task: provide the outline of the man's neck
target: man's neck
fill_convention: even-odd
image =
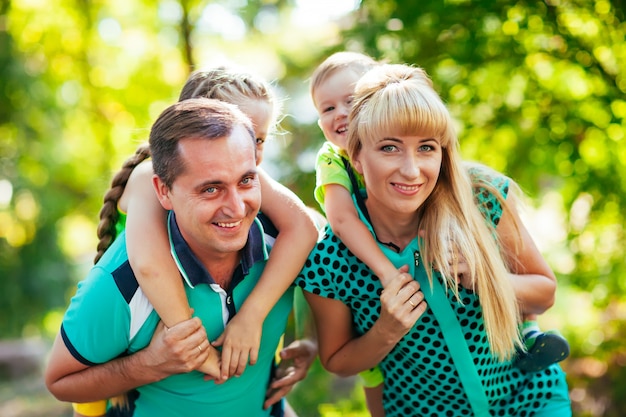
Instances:
[[[240,262],[240,252],[229,254],[217,258],[213,257],[210,259],[201,259],[201,261],[215,282],[224,289],[228,289],[235,271]]]

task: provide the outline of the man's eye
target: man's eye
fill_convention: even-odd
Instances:
[[[212,194],[216,192],[217,190],[217,188],[215,187],[209,187],[205,189],[205,193]]]
[[[324,113],[334,110],[334,108],[335,107],[331,106],[326,108],[323,110]]]

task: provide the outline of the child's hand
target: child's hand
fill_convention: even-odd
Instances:
[[[449,264],[450,271],[454,276],[457,285],[460,285],[467,289],[472,289],[473,287],[471,280],[471,272],[468,264],[465,258],[457,253],[455,250],[450,253],[448,264]]]
[[[243,373],[248,362],[248,356],[250,365],[254,365],[257,361],[262,329],[262,322],[259,322],[257,317],[252,317],[241,312],[232,318],[221,335],[211,344],[216,347],[222,346],[221,363],[221,379],[224,380],[232,376],[239,376]]]
[[[205,374],[205,380],[213,380],[217,383],[224,382],[220,380],[221,378],[221,366],[220,353],[215,347],[208,343],[208,346],[202,350],[207,350],[208,355],[207,357],[200,367],[197,368],[197,370]]]
[[[379,278],[382,286],[385,288],[395,279],[401,275],[408,274],[409,269],[407,264],[397,269],[390,263],[392,267],[384,276]]]

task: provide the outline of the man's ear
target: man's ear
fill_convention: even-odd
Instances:
[[[170,192],[169,188],[157,175],[153,175],[152,180],[154,189],[158,199],[160,203],[165,210],[172,210],[173,208],[172,204],[169,197],[170,196]]]

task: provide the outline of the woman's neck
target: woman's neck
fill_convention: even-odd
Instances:
[[[373,204],[368,204],[366,199],[366,204],[372,225],[377,237],[380,242],[393,248],[394,246],[402,250],[418,235],[418,222],[419,218],[417,213],[406,215],[395,213],[391,213],[385,210],[376,210],[380,208]]]

